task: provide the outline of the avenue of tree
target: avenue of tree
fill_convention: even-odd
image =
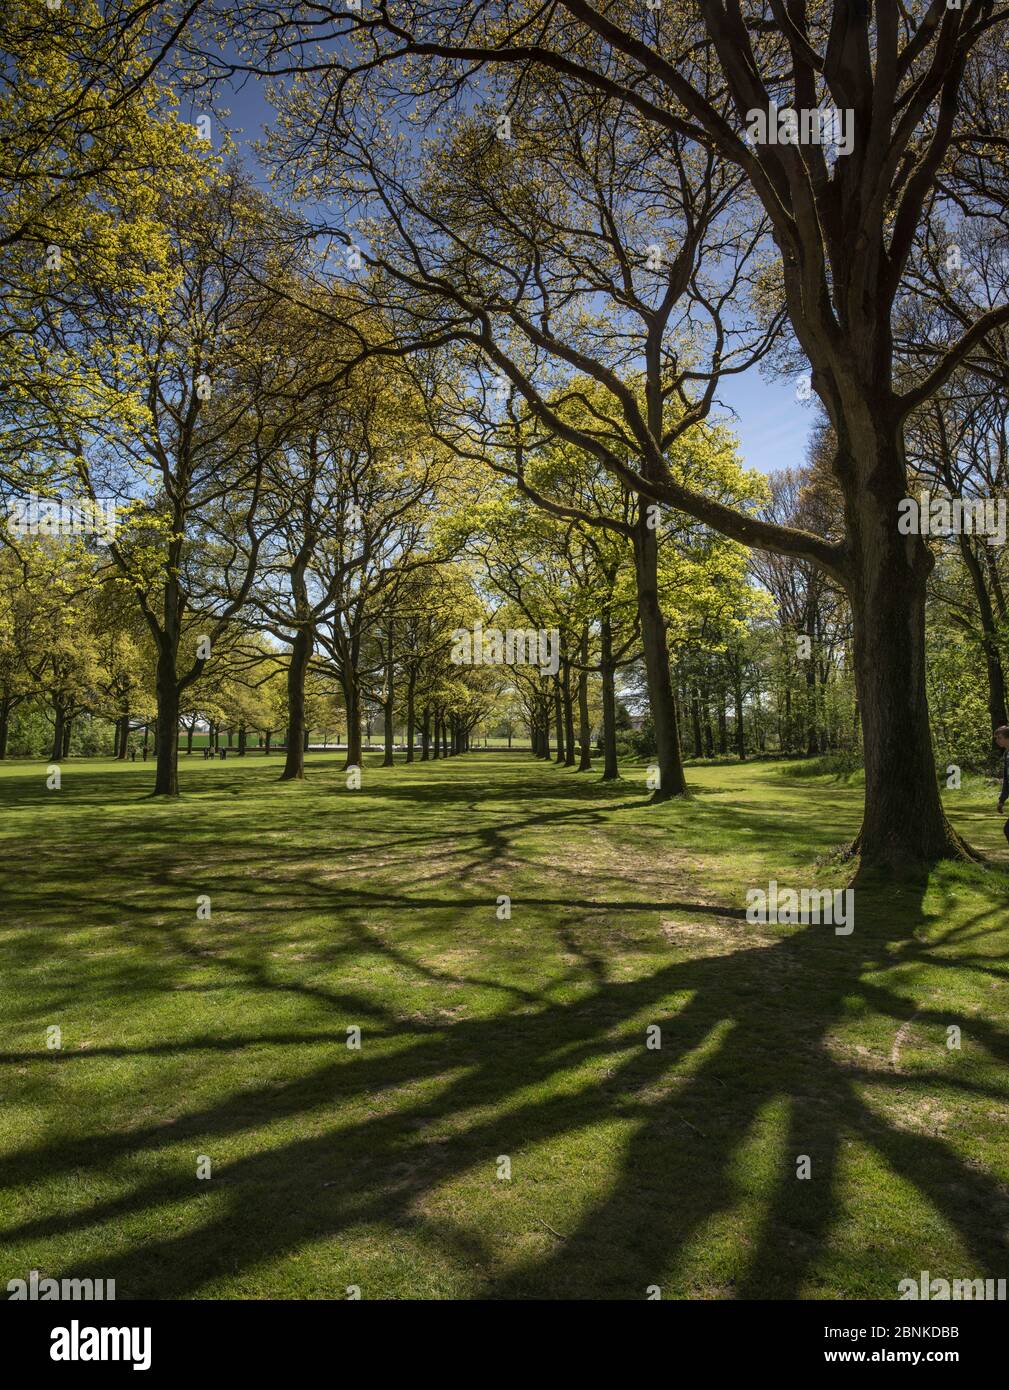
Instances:
[[[1006,574],[1002,551],[977,535],[910,534],[897,526],[900,502],[924,488],[943,498],[992,498],[1006,491],[1009,96],[1004,61],[1009,9],[987,0],[899,5],[838,0],[666,3],[541,0],[320,5],[288,11],[246,0],[220,11],[212,4],[42,6],[14,0],[0,24],[10,61],[3,82],[0,498],[115,498],[119,523],[109,539],[6,529],[0,538],[0,746],[66,756],[84,728],[105,728],[122,758],[139,726],[153,731],[153,792],[177,796],[179,744],[210,725],[284,744],[283,778],[300,779],[312,729],[340,730],[348,767],[360,765],[365,728],[380,723],[386,760],[459,754],[483,734],[525,727],[533,754],[615,779],[623,752],[649,759],[655,801],[686,794],[683,755],[848,754],[865,762],[865,818],[854,846],[865,872],[973,855],[946,818],[939,793],[947,759],[984,769],[992,730],[1006,721]],[[811,382],[810,453],[767,478],[745,467],[718,395],[735,376],[758,373]],[[558,634],[557,666],[453,661],[454,633],[477,626]],[[747,113],[777,108],[846,112],[852,149],[747,140]],[[267,84],[274,112],[258,156],[228,136],[218,111],[246,82]]]

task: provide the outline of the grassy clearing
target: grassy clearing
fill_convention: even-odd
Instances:
[[[895,1297],[898,1280],[925,1268],[945,1277],[1009,1274],[1009,987],[1007,979],[1009,876],[944,865],[927,882],[860,889],[853,935],[838,938],[829,927],[748,926],[743,914],[747,886],[843,886],[829,851],[858,828],[860,792],[831,779],[795,781],[777,764],[692,769],[693,800],[652,808],[641,770],[616,786],[498,751],[413,768],[366,765],[362,790],[348,791],[332,757],[310,757],[305,784],[277,784],[278,759],[183,760],[184,799],[169,805],[149,801],[150,764],[66,763],[62,791],[45,791],[45,763],[0,765],[0,845],[3,867],[0,1158],[0,1280],[43,1274],[116,1278],[119,1297],[342,1297],[352,1284],[366,1297],[642,1297],[653,1283],[668,1297]],[[1006,859],[992,796],[977,789],[949,795],[956,824],[977,846]],[[46,1050],[46,1026],[62,1028],[62,1051]],[[645,1048],[647,1025],[661,1025],[662,1050]],[[199,894],[211,895],[212,920],[196,920]],[[211,1157],[213,1180],[196,1179],[198,1156]],[[796,1180],[797,1156],[810,1156],[812,1179]],[[511,920],[496,918],[499,894],[512,898]],[[361,1050],[346,1047],[348,1026],[362,1028]],[[946,1048],[949,1026],[962,1028],[962,1048]],[[497,1179],[501,1155],[511,1158],[511,1181]]]

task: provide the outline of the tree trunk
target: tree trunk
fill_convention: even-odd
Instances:
[[[861,855],[861,871],[880,869],[909,873],[944,857],[968,857],[972,854],[949,824],[942,809],[930,734],[925,678],[925,624],[926,582],[933,561],[922,537],[897,533],[897,506],[903,494],[903,471],[886,458],[888,448],[899,448],[867,428],[852,450],[861,469],[870,469],[881,484],[848,507],[849,527],[853,538],[850,598],[852,609],[855,678],[862,721],[865,762],[865,802],[863,823],[855,845]]]
[[[4,699],[0,704],[0,760],[6,760],[9,738],[10,720],[11,714],[16,702],[16,697]]]
[[[50,758],[51,763],[58,763],[62,756],[64,720],[64,712],[62,704],[54,704],[54,727]]]
[[[390,621],[387,637],[386,664],[386,680],[385,699],[383,703],[384,738],[384,754],[382,766],[392,766],[394,762],[394,697],[393,670],[393,629]]]
[[[154,795],[178,796],[178,747],[180,695],[176,667],[176,652],[174,643],[166,638],[160,646],[156,677],[157,710],[156,753],[157,762]]]
[[[700,692],[696,686],[691,693],[691,711],[693,742],[693,756],[699,760],[703,755],[702,729],[700,707]]]
[[[344,676],[342,683],[344,694],[347,718],[347,754],[344,769],[361,766],[362,752],[362,723],[359,691],[355,672]]]
[[[555,761],[559,765],[564,763],[565,759],[564,732],[564,712],[560,676],[554,676],[554,717],[557,749]]]
[[[542,761],[550,758],[548,732],[544,725],[542,709],[536,714],[535,727],[535,756]]]
[[[992,547],[984,546],[983,551],[985,558],[985,566],[987,570],[996,614],[1000,622],[1005,622],[1007,615],[1007,606],[998,563],[998,559]]]
[[[540,757],[545,761],[552,761],[550,732],[551,724],[551,702],[548,690],[541,692],[539,699],[539,721],[541,744]]]
[[[996,623],[992,604],[981,566],[968,536],[961,534],[959,538],[960,549],[973,586],[979,614],[982,637],[982,648],[986,665],[988,689],[988,705],[992,731],[1007,723],[1005,675],[998,646]]]
[[[785,690],[784,733],[783,749],[791,753],[793,744],[793,724],[791,704],[791,691],[790,676],[785,676],[789,683]]]
[[[588,640],[587,631],[583,631],[579,658],[581,665],[578,678],[579,737],[579,772],[591,770],[590,727],[588,705],[588,673],[585,668],[588,661]]]
[[[408,679],[406,707],[407,744],[406,763],[414,763],[415,721],[415,699],[416,669],[411,667]]]
[[[562,656],[562,701],[564,713],[565,741],[565,749],[564,766],[575,766],[574,703],[571,687],[571,674],[570,661],[566,656]]]
[[[816,756],[820,751],[817,711],[816,674],[814,658],[812,654],[807,662],[806,677],[807,717],[808,721],[807,738],[807,756]]]
[[[313,634],[307,626],[302,626],[296,633],[293,641],[287,676],[288,715],[285,764],[279,780],[302,780],[304,776],[304,756],[307,731],[305,727],[305,678],[313,647]]]
[[[613,660],[611,623],[608,615],[601,619],[601,667],[602,691],[603,747],[604,765],[602,781],[618,780],[619,774],[616,739],[615,665]]]
[[[686,793],[686,782],[681,759],[666,635],[666,625],[661,610],[658,591],[658,544],[656,532],[647,525],[647,508],[643,507],[634,531],[634,550],[637,596],[649,700],[656,738],[659,787],[654,791],[652,801],[659,801]]]

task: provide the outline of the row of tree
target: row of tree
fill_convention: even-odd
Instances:
[[[833,668],[850,672],[866,767],[862,867],[902,867],[969,852],[942,813],[927,699],[937,632],[981,633],[991,719],[1003,712],[1000,573],[983,541],[952,548],[897,521],[917,477],[957,497],[1003,485],[1008,101],[1000,69],[1007,14],[990,0],[916,6],[759,3],[680,6],[479,0],[453,9],[419,2],[287,12],[250,0],[229,7],[230,42],[220,46],[211,4],[83,4],[51,11],[17,0],[5,12],[2,362],[2,475],[12,492],[77,485],[86,498],[115,497],[125,513],[102,558],[100,584],[134,606],[155,654],[158,792],[175,794],[182,709],[220,651],[274,640],[287,658],[288,776],[299,776],[301,689],[316,669],[339,685],[354,746],[363,700],[379,696],[391,727],[399,691],[435,721],[461,721],[488,668],[443,673],[465,696],[440,693],[447,632],[423,635],[431,588],[449,626],[497,611],[542,627],[560,569],[558,681],[518,674],[539,750],[552,720],[569,750],[593,678],[612,714],[616,672],[640,650],[662,797],[684,792],[677,679],[704,691],[679,643],[707,624],[712,659],[731,664],[734,631],[755,621],[742,547],[772,558],[753,565],[799,639],[809,639],[801,722],[808,749],[843,724],[827,706]],[[799,497],[766,496],[712,420],[720,383],[761,363],[770,371],[805,371],[825,417],[823,464]],[[267,81],[276,112],[263,150],[272,196],[250,183],[213,117],[214,93],[250,76]],[[850,146],[753,142],[746,113],[830,105],[850,116]],[[972,586],[933,621],[931,604],[962,571]],[[524,527],[544,534],[514,565],[506,551]],[[16,537],[15,565],[40,568]]]

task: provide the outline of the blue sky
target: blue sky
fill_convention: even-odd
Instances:
[[[725,379],[719,389],[719,398],[727,410],[735,412],[736,418],[725,421],[738,436],[743,463],[764,473],[805,464],[808,439],[815,415],[814,402],[799,403],[795,398],[795,379],[767,380],[754,369],[739,376]],[[263,84],[251,77],[241,91],[232,93],[226,103],[231,114],[227,124],[245,156],[251,172],[255,172],[255,154],[248,146],[262,135],[264,126],[271,122],[272,110],[263,93]]]
[[[815,398],[803,404],[795,400],[795,380],[766,380],[755,369],[720,384],[719,396],[725,406],[735,411],[738,419],[727,422],[740,439],[740,452],[745,465],[765,473],[786,468],[796,468],[805,465],[808,439],[815,417]]]

